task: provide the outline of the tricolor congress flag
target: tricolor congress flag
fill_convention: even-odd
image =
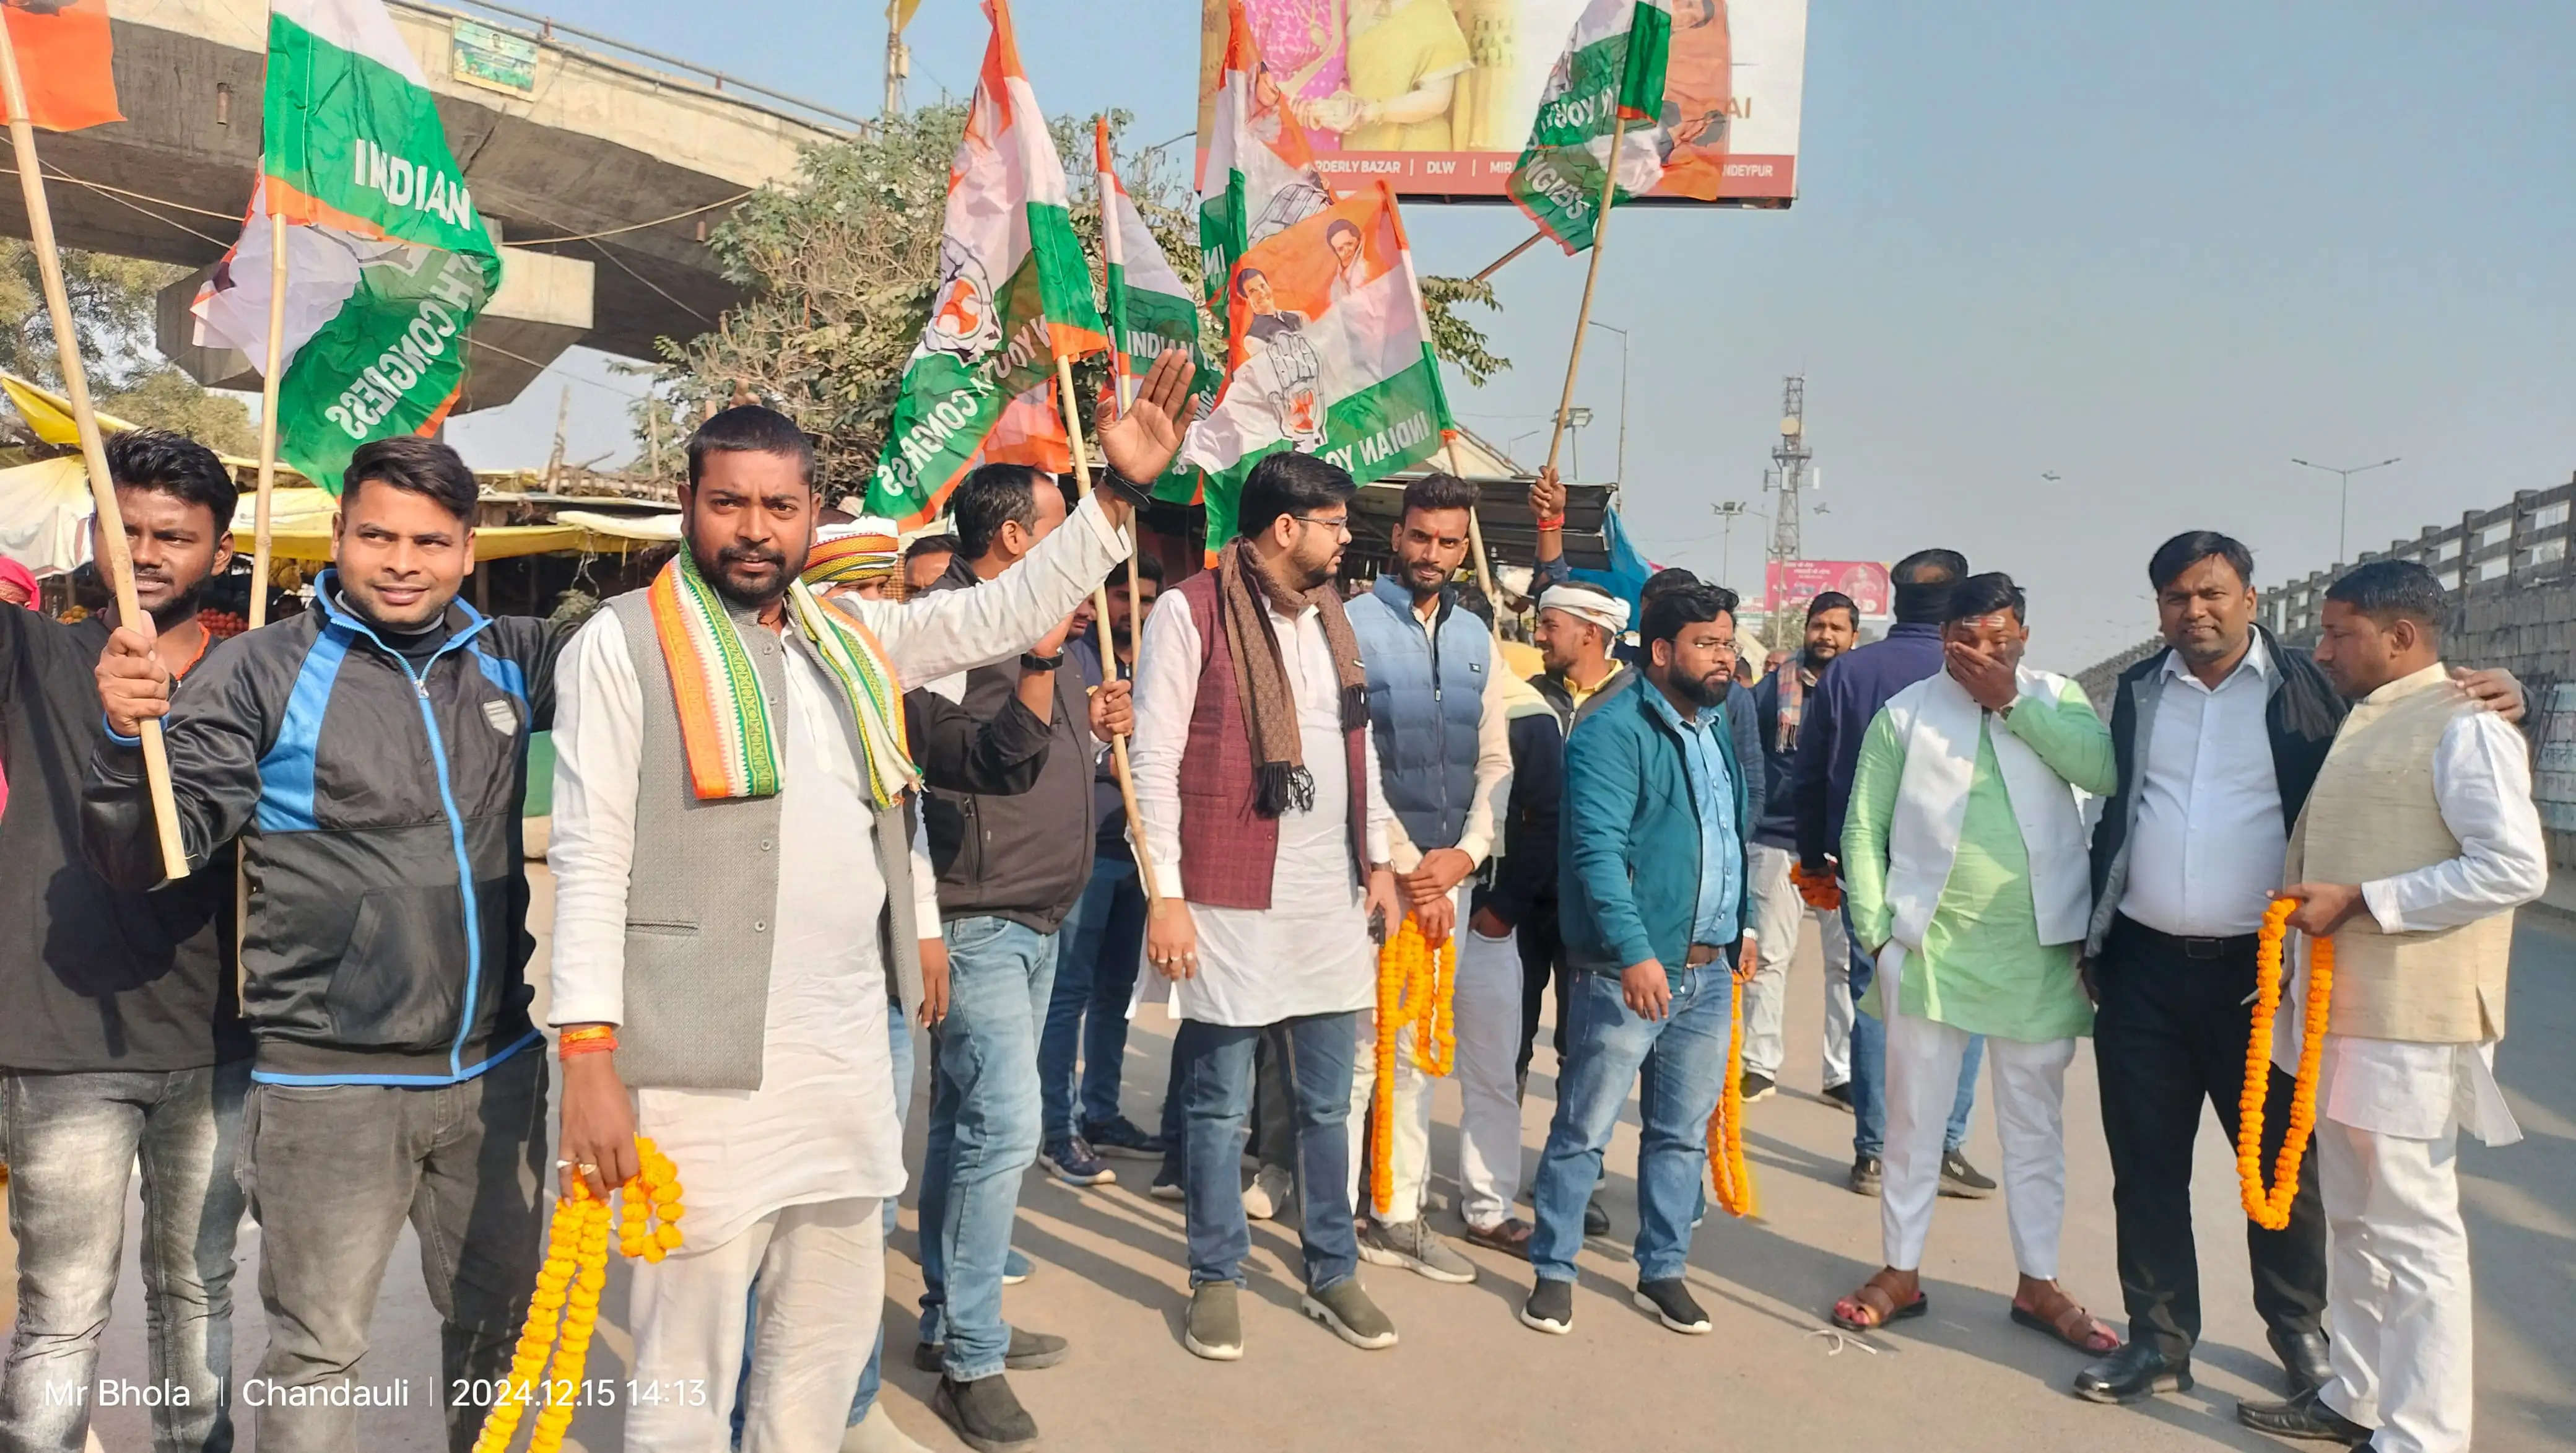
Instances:
[[[1084,255],[1071,227],[1063,168],[1017,53],[1005,0],[985,0],[993,31],[951,173],[932,314],[905,372],[885,445],[868,490],[867,511],[915,526],[936,516],[965,470],[978,463],[1020,463],[1059,473],[1071,468],[1066,434],[1053,398],[1056,360],[1081,358],[1108,347]]]
[[[112,70],[112,40],[106,0],[0,0],[0,24],[6,24],[32,125],[52,131],[69,131],[121,120]]]
[[[1203,287],[1212,311],[1225,315],[1224,283],[1248,247],[1331,205],[1334,193],[1314,166],[1309,140],[1287,106],[1284,91],[1260,60],[1254,34],[1241,0],[1230,0],[1228,40],[1212,108],[1213,121],[1199,179]]]
[[[1096,119],[1096,164],[1101,194],[1107,320],[1112,341],[1112,384],[1119,409],[1132,400],[1136,381],[1156,356],[1167,348],[1185,348],[1198,372],[1187,423],[1204,416],[1213,401],[1219,375],[1202,352],[1198,303],[1168,260],[1116,173],[1106,118]],[[1176,461],[1154,488],[1159,497],[1184,504],[1194,499],[1199,491],[1196,472]]]
[[[1229,377],[1210,415],[1188,430],[1182,461],[1207,472],[1208,542],[1215,548],[1236,534],[1236,506],[1244,479],[1261,457],[1283,450],[1317,453],[1369,484],[1432,457],[1453,428],[1394,195],[1382,181],[1250,247],[1236,267],[1229,288]]]
[[[1576,21],[1565,51],[1552,70],[1535,116],[1530,141],[1506,183],[1506,191],[1537,224],[1570,254],[1593,245],[1613,132],[1619,117],[1628,119],[1617,164],[1617,201],[1650,191],[1661,178],[1667,142],[1661,122],[1671,31],[1670,0],[1590,0]]]
[[[501,262],[445,136],[424,76],[380,0],[274,0],[270,10],[262,174],[244,233],[196,296],[197,342],[235,348],[260,366],[265,361],[270,277],[270,211],[282,213],[289,224],[279,452],[295,469],[334,494],[356,446],[391,434],[432,432],[456,400],[466,367],[467,330],[500,282]]]

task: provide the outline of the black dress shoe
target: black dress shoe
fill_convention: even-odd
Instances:
[[[2316,1393],[2308,1392],[2280,1403],[2260,1404],[2239,1402],[2236,1419],[2245,1426],[2278,1437],[2335,1443],[2348,1447],[2364,1447],[2370,1442],[2374,1431],[2347,1419],[2324,1404]]]
[[[2146,1342],[2132,1342],[2084,1367],[2074,1379],[2073,1390],[2078,1396],[2098,1403],[2126,1405],[2160,1393],[2189,1391],[2194,1383],[2187,1357],[2171,1357]]]
[[[2286,1371],[2289,1391],[2293,1397],[2319,1391],[2333,1378],[2328,1337],[2321,1331],[2287,1334],[2276,1329],[2267,1333],[2269,1344]]]

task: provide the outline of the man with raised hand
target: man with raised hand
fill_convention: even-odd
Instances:
[[[903,684],[1014,658],[1061,621],[1127,548],[1124,527],[1141,492],[1126,479],[1158,477],[1178,443],[1170,412],[1189,380],[1184,358],[1150,372],[1136,408],[1099,432],[1113,475],[1016,569],[988,584],[896,602],[845,599],[826,605],[796,585],[816,516],[810,443],[786,418],[751,405],[716,414],[693,441],[684,515],[688,546],[651,588],[616,599],[568,647],[553,848],[558,900],[553,1011],[567,1051],[562,1168],[602,1192],[636,1171],[638,1129],[676,1163],[690,1206],[679,1251],[636,1272],[631,1313],[636,1378],[659,1387],[704,1383],[703,1398],[671,1397],[629,1409],[628,1448],[696,1452],[723,1447],[745,1333],[744,1300],[758,1287],[744,1446],[814,1453],[837,1448],[876,1333],[882,1286],[881,1202],[904,1182],[883,1019],[891,977],[907,1010],[923,1001],[918,950],[930,879],[900,809],[916,777],[897,726]],[[1027,1448],[1037,1429],[996,1375],[939,1384],[933,1406],[977,1448]]]

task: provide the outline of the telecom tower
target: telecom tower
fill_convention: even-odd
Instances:
[[[1784,381],[1780,440],[1770,452],[1775,468],[1766,473],[1766,490],[1776,490],[1778,497],[1773,503],[1773,530],[1767,561],[1781,564],[1804,559],[1801,538],[1802,489],[1812,487],[1811,454],[1803,432],[1804,375],[1790,375]],[[1766,570],[1764,601],[1766,613],[1772,609],[1770,581],[1775,572]]]

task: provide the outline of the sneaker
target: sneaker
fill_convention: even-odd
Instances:
[[[1519,1319],[1523,1325],[1548,1334],[1562,1336],[1570,1332],[1573,1313],[1573,1282],[1539,1277],[1519,1313]]]
[[[1088,1187],[1116,1183],[1116,1173],[1102,1161],[1084,1139],[1078,1136],[1048,1144],[1041,1151],[1040,1164],[1061,1183],[1076,1187]]]
[[[1468,1226],[1464,1237],[1469,1243],[1526,1261],[1529,1256],[1529,1245],[1534,1229],[1529,1223],[1516,1217],[1509,1217],[1489,1227]]]
[[[1855,1112],[1854,1100],[1850,1084],[1846,1081],[1825,1086],[1820,1092],[1821,1098],[1847,1112]]]
[[[1360,1256],[1372,1264],[1409,1269],[1429,1279],[1450,1284],[1466,1284],[1475,1281],[1475,1267],[1428,1227],[1424,1217],[1401,1223],[1371,1222],[1358,1241]]]
[[[1943,1155],[1940,1171],[1940,1194],[1949,1198],[1982,1199],[1993,1196],[1998,1184],[1975,1169],[1958,1150],[1949,1150]]]
[[[1301,1311],[1325,1324],[1346,1343],[1364,1350],[1378,1350],[1395,1345],[1399,1337],[1392,1323],[1365,1292],[1356,1277],[1348,1277],[1320,1292],[1308,1292],[1300,1301]]]
[[[848,1425],[837,1453],[930,1453],[927,1448],[907,1435],[893,1422],[880,1401],[871,1405],[862,1421]]]
[[[1882,1161],[1879,1155],[1860,1155],[1855,1158],[1848,1180],[1849,1189],[1855,1194],[1874,1197],[1880,1195],[1882,1179]]]
[[[1186,1189],[1169,1168],[1158,1171],[1150,1186],[1148,1194],[1155,1200],[1173,1203],[1180,1203],[1186,1200]]]
[[[1064,1337],[1013,1328],[1004,1363],[1005,1370],[1020,1371],[1045,1369],[1063,1362],[1069,1354],[1069,1343]],[[916,1344],[912,1362],[917,1370],[925,1372],[944,1372],[945,1342]]]
[[[1707,1334],[1713,1327],[1705,1312],[1688,1292],[1683,1279],[1676,1277],[1640,1282],[1632,1298],[1639,1308],[1656,1315],[1666,1329],[1689,1335]]]
[[[981,1453],[1018,1453],[1038,1447],[1037,1425],[1010,1390],[1005,1377],[999,1374],[962,1383],[943,1376],[934,1394],[933,1409],[967,1446]]]
[[[1596,1196],[1587,1202],[1583,1217],[1583,1230],[1587,1237],[1608,1236],[1611,1230],[1611,1220],[1606,1210]]]
[[[1026,1282],[1033,1273],[1034,1265],[1029,1257],[1012,1247],[1007,1249],[1002,1279],[1003,1286],[1015,1286]]]
[[[1264,1165],[1257,1172],[1252,1182],[1242,1193],[1242,1204],[1246,1217],[1253,1220],[1269,1220],[1281,1214],[1292,1201],[1294,1190],[1294,1177],[1286,1167]]]
[[[1239,1287],[1228,1281],[1202,1282],[1195,1287],[1185,1321],[1184,1344],[1187,1350],[1203,1359],[1221,1361],[1239,1360],[1244,1352],[1239,1307]]]
[[[1162,1159],[1168,1152],[1168,1144],[1161,1136],[1147,1132],[1122,1114],[1107,1121],[1085,1123],[1082,1137],[1099,1153],[1109,1156],[1134,1159]]]
[[[1748,1070],[1740,1078],[1740,1101],[1744,1104],[1752,1104],[1769,1098],[1775,1093],[1775,1082],[1772,1077]]]

